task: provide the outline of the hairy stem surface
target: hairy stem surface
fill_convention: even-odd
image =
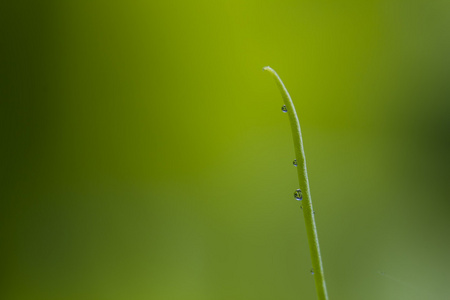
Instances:
[[[280,91],[289,116],[290,123],[292,131],[295,153],[298,166],[297,169],[298,173],[299,185],[302,192],[303,199],[302,201],[303,211],[313,268],[312,272],[314,277],[318,298],[320,300],[326,300],[328,299],[322,261],[321,257],[318,237],[313,208],[311,200],[309,184],[305,157],[300,125],[294,105],[290,96],[280,77],[278,75],[273,69],[267,66],[263,68],[264,71],[268,71],[275,79],[278,87]]]

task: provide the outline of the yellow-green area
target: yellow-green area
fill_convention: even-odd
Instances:
[[[272,79],[261,70],[268,64],[279,73],[294,101],[301,124],[311,190],[330,300],[446,299],[450,293],[450,217],[450,83],[450,3],[441,0],[387,1],[141,1],[43,1],[19,0],[0,5],[0,275],[0,299],[85,300],[185,300],[316,299],[303,215],[293,193],[298,187],[289,121],[281,111],[282,101]]]

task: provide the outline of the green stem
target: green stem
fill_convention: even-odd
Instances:
[[[309,184],[305,157],[300,125],[294,105],[288,92],[282,81],[276,72],[268,66],[263,68],[264,71],[268,71],[275,79],[281,94],[288,113],[292,131],[296,158],[298,167],[297,169],[300,188],[302,192],[303,198],[302,202],[304,218],[305,222],[311,257],[316,288],[319,300],[326,300],[328,299],[322,261],[321,257],[318,237],[313,208],[311,200]]]

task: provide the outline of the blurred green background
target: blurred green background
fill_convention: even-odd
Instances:
[[[1,234],[0,299],[316,299],[303,217],[297,201],[292,196],[297,184],[292,140],[287,116],[281,112],[282,100],[273,79],[261,69],[268,64],[280,74],[292,96],[301,121],[315,209],[330,299],[448,299],[450,276],[450,167],[450,3],[446,1],[126,1],[3,1],[0,10],[0,124],[1,144],[0,201]]]

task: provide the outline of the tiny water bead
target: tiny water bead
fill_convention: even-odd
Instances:
[[[299,189],[297,189],[294,193],[294,195],[295,199],[299,201],[302,200],[302,191]]]
[[[283,105],[282,108],[281,108],[284,113],[288,112],[287,111],[287,109],[286,105]]]
[[[293,164],[296,168],[297,166],[297,162],[296,158],[293,162]]]
[[[314,274],[314,270],[313,267],[310,271],[313,276]]]

